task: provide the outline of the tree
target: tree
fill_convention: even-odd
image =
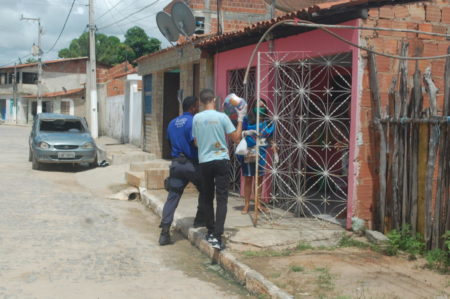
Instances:
[[[32,57],[28,58],[25,62],[25,64],[34,63],[38,62],[38,60]]]
[[[118,37],[110,36],[100,33],[96,33],[96,60],[100,63],[110,66],[123,62],[127,60],[131,62],[139,57],[159,50],[161,42],[157,39],[149,37],[142,28],[135,26],[128,30],[125,35],[125,41],[122,43]],[[62,58],[68,58],[88,56],[89,52],[89,33],[85,32],[78,38],[72,40],[68,48],[61,49],[58,53],[58,56]]]
[[[161,42],[155,38],[151,38],[147,35],[143,29],[137,26],[135,26],[129,29],[128,29],[125,35],[125,39],[124,44],[128,46],[133,49],[135,55],[127,60],[132,61],[141,56],[158,51],[160,48]]]

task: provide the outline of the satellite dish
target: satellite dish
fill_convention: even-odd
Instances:
[[[159,29],[162,34],[171,42],[176,42],[178,39],[180,34],[171,17],[168,13],[162,11],[157,13],[156,17],[156,21]]]
[[[193,14],[190,8],[183,2],[176,2],[172,7],[171,13],[173,22],[178,30],[182,34],[187,37],[193,34],[196,28],[195,19]]]

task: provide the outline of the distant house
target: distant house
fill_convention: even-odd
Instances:
[[[30,63],[0,68],[0,118],[6,122],[15,122],[23,124],[33,121],[33,116],[40,112],[55,112],[71,114],[81,116],[85,116],[86,112],[85,105],[86,70],[88,62],[88,57],[73,58],[43,61],[42,65],[41,90],[41,100],[37,101],[38,93],[38,63]]]

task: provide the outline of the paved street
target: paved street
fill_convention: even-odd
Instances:
[[[161,247],[157,244],[159,232],[157,225],[160,219],[137,202],[105,200],[107,189],[113,190],[114,185],[106,188],[108,180],[115,181],[117,177],[107,177],[115,175],[114,166],[100,169],[88,170],[77,168],[48,167],[43,171],[33,171],[29,162],[27,141],[29,128],[0,125],[0,188],[0,298],[225,298],[240,298],[248,296],[246,292],[228,278],[204,256],[179,235],[173,236],[177,241],[174,245]]]

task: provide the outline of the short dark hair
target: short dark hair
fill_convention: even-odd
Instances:
[[[214,100],[215,96],[214,91],[210,89],[203,89],[200,93],[200,101],[204,104],[206,104]]]
[[[185,97],[182,103],[183,112],[188,112],[188,110],[196,104],[197,100],[198,99],[194,96],[187,96],[189,97]]]

